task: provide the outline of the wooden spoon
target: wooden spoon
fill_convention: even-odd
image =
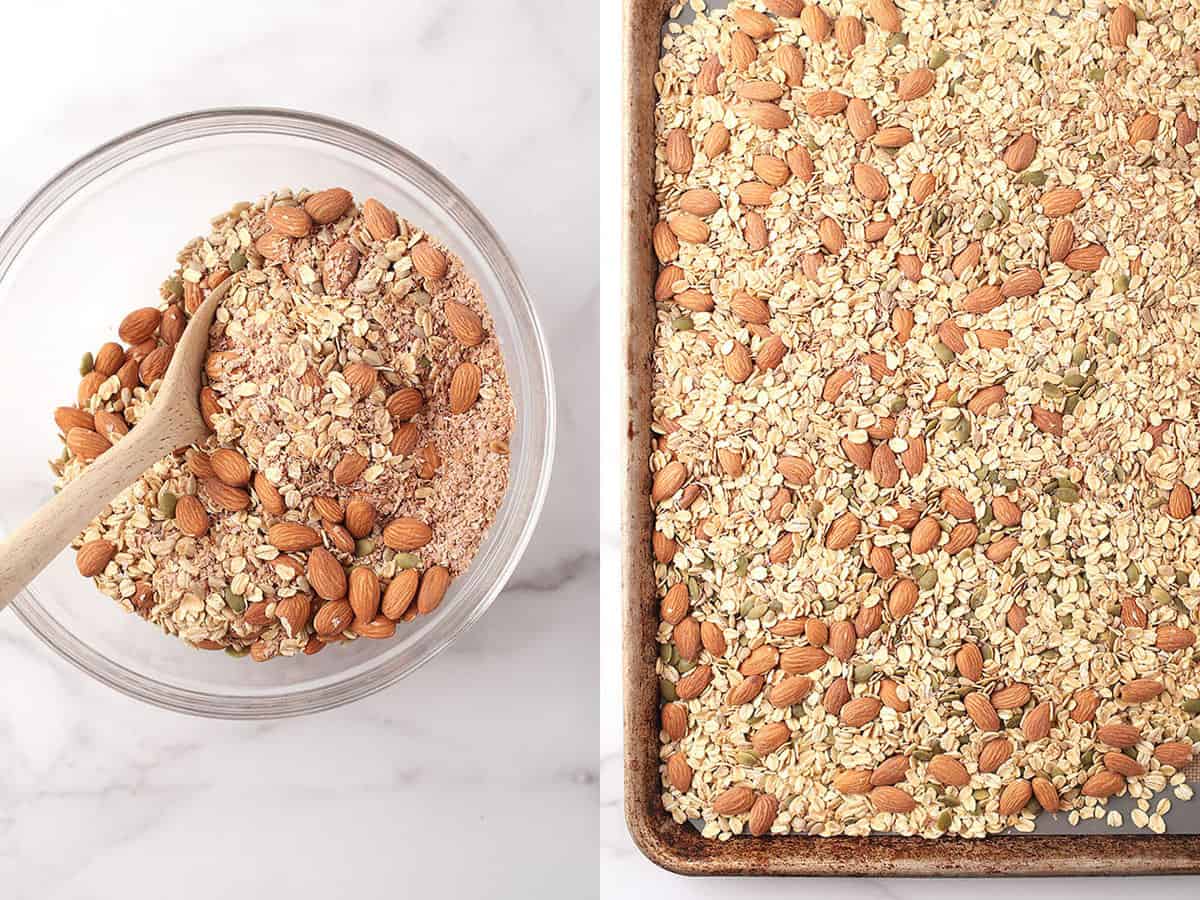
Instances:
[[[227,278],[197,307],[174,350],[169,366],[149,411],[130,432],[92,462],[79,477],[71,482],[0,543],[0,610],[82,532],[86,526],[123,491],[155,463],[177,449],[203,439],[209,432],[199,409],[202,370],[208,347],[210,326],[218,305],[234,278]]]

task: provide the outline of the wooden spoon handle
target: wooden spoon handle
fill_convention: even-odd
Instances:
[[[110,502],[153,464],[187,441],[189,436],[180,435],[160,422],[144,422],[89,465],[83,474],[66,486],[0,543],[0,609],[41,572]]]

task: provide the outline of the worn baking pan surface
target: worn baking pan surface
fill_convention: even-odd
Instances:
[[[652,861],[675,872],[696,875],[1087,875],[1200,873],[1200,834],[1163,835],[1095,833],[1004,835],[980,839],[877,837],[746,836],[724,841],[705,839],[691,824],[677,824],[662,806],[659,761],[657,650],[657,608],[651,551],[652,516],[649,502],[650,407],[655,313],[652,297],[657,268],[649,240],[654,217],[654,82],[663,25],[671,0],[625,0],[624,55],[624,301],[626,305],[627,427],[623,556],[624,622],[625,807],[628,825],[638,846]],[[1104,826],[1089,822],[1090,830]]]

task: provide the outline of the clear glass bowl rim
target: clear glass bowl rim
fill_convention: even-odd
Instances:
[[[73,161],[41,186],[19,210],[0,235],[0,282],[29,240],[61,206],[104,174],[145,154],[197,138],[249,133],[288,136],[329,144],[362,157],[420,186],[430,196],[452,201],[438,203],[441,212],[463,230],[506,290],[502,299],[528,327],[528,338],[542,378],[536,388],[545,398],[545,431],[540,458],[535,461],[537,480],[522,527],[492,584],[441,639],[406,657],[385,654],[349,678],[311,688],[238,696],[226,696],[164,684],[111,660],[62,628],[26,589],[9,606],[29,629],[68,662],[115,690],[158,707],[199,716],[233,719],[271,719],[307,714],[336,707],[376,693],[408,675],[446,648],[485,612],[509,580],[531,538],[548,490],[554,453],[556,408],[552,369],[545,336],[524,283],[507,248],[477,208],[441,173],[406,149],[373,132],[332,117],[289,109],[247,107],[199,110],[157,120],[120,135]]]

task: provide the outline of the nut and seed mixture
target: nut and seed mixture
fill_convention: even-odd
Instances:
[[[333,641],[393,636],[397,624],[436,610],[452,580],[466,570],[496,515],[508,482],[508,441],[515,415],[500,348],[482,292],[455,254],[372,198],[358,206],[349,192],[336,188],[314,193],[280,191],[216,217],[209,236],[191,241],[178,256],[176,273],[163,285],[160,305],[133,310],[120,324],[119,338],[84,356],[76,405],[55,410],[66,448],[52,468],[65,484],[136,425],[148,409],[190,315],[218,284],[233,279],[211,326],[200,408],[213,433],[203,442],[159,461],[95,520],[76,542],[78,570],[122,605],[197,647],[265,660],[277,655],[314,654]]]
[[[1192,512],[1200,482],[1200,430],[1194,425],[1200,348],[1200,267],[1196,266],[1200,24],[1190,0],[1150,0],[1134,9],[1095,0],[900,0],[742,0],[710,13],[696,0],[694,22],[668,22],[657,80],[657,256],[653,479],[655,573],[659,589],[663,802],[677,821],[697,820],[709,838],[751,833],[963,835],[1034,830],[1041,815],[1124,823],[1107,799],[1131,795],[1133,825],[1161,833],[1172,799],[1188,800],[1200,727],[1200,523]]]

